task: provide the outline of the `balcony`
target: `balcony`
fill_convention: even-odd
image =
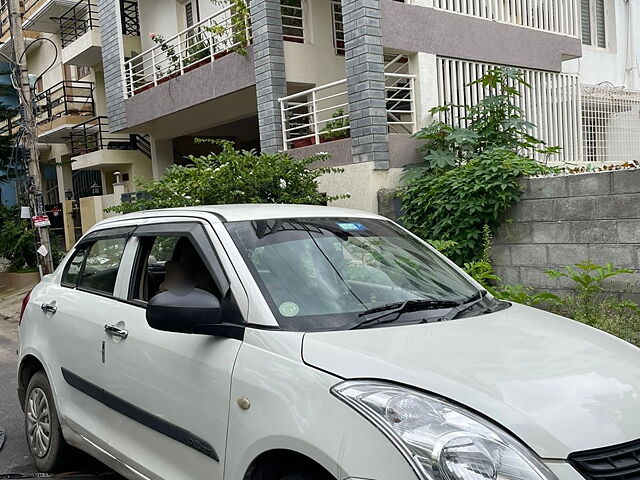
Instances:
[[[192,26],[165,40],[159,35],[154,38],[156,46],[125,62],[126,96],[131,97],[184,74],[199,67],[217,60],[237,50],[244,49],[249,45],[251,38],[249,19],[246,13],[235,11],[230,5]]]
[[[150,149],[148,143],[144,138],[134,135],[114,134],[109,131],[108,118],[103,116],[99,116],[77,125],[70,129],[69,144],[73,161],[72,166],[73,170],[115,169],[120,170],[137,162],[150,162]]]
[[[280,101],[283,123],[283,137],[285,150],[324,143],[349,137],[350,126],[346,79],[313,88],[281,99]],[[390,133],[410,134],[416,132],[415,87],[415,75],[405,73],[385,72],[385,81],[387,121]]]
[[[90,82],[72,81],[63,81],[36,96],[34,100],[36,107],[39,140],[45,143],[66,143],[72,128],[77,125],[84,122],[90,117],[95,117],[95,106],[93,98],[94,84]]]
[[[19,131],[21,127],[21,118],[20,114],[16,114],[16,115],[9,119],[4,120],[0,122],[0,137],[9,136],[15,136]]]
[[[63,15],[77,3],[77,0],[24,0],[24,19],[23,26],[25,30],[44,33],[58,33],[60,28],[60,24],[58,20]]]
[[[63,63],[90,67],[102,62],[100,27],[98,16],[97,0],[80,0],[59,18],[60,33],[62,48],[61,56]]]

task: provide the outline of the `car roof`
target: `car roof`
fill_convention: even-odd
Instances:
[[[202,214],[212,214],[222,222],[244,221],[283,218],[328,217],[373,218],[381,219],[381,216],[368,212],[352,209],[327,206],[301,205],[275,204],[237,204],[233,205],[214,205],[152,210],[137,212],[109,218],[99,223],[92,230],[106,227],[107,225],[114,227],[116,223],[152,218],[202,216]]]

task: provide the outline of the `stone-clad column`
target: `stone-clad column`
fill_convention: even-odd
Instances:
[[[111,132],[126,128],[126,117],[124,91],[124,69],[123,65],[124,59],[123,36],[120,4],[120,0],[98,0],[98,13],[100,24],[103,65],[109,127]]]
[[[346,69],[353,158],[353,162],[374,162],[374,168],[384,169],[389,168],[390,155],[389,150],[385,92],[384,63],[381,22],[381,0],[341,0],[344,26]]]
[[[257,104],[261,149],[268,152],[275,152],[284,148],[282,133],[281,112],[278,99],[287,96],[281,8],[279,0],[251,0],[251,17],[253,37],[253,52],[255,64]]]

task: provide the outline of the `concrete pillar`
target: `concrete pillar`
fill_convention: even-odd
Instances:
[[[268,152],[280,151],[284,148],[282,133],[281,112],[278,99],[287,96],[283,35],[282,29],[281,6],[279,0],[251,0],[251,17],[253,37],[253,50],[255,66],[258,117],[261,149]]]
[[[419,130],[432,122],[435,117],[428,111],[439,104],[438,97],[437,56],[433,54],[420,52],[409,57],[410,59],[409,67],[411,72],[417,76],[415,86],[415,102],[417,127]]]
[[[124,88],[124,58],[123,35],[121,16],[120,1],[110,0],[98,0],[98,14],[100,21],[101,40],[105,90],[110,131],[114,132],[126,127],[126,118]]]
[[[174,163],[173,147],[173,143],[171,139],[165,139],[157,140],[151,137],[150,139],[152,159],[152,167],[153,179],[156,180],[160,179],[165,173],[167,168]]]
[[[66,199],[65,195],[65,191],[69,189],[73,190],[72,171],[70,160],[68,156],[63,156],[60,162],[56,164],[56,172],[58,187],[58,197],[62,203]]]
[[[381,0],[342,0],[342,7],[344,26],[347,85],[351,131],[353,161],[357,163],[372,161],[375,169],[388,169],[390,160],[386,108],[384,64],[381,22]]]

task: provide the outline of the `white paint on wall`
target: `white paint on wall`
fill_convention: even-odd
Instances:
[[[606,32],[608,47],[605,49],[587,45],[583,45],[583,57],[565,62],[562,70],[568,73],[579,73],[581,84],[594,85],[605,83],[640,91],[640,72],[638,68],[640,61],[640,0],[605,0]]]

